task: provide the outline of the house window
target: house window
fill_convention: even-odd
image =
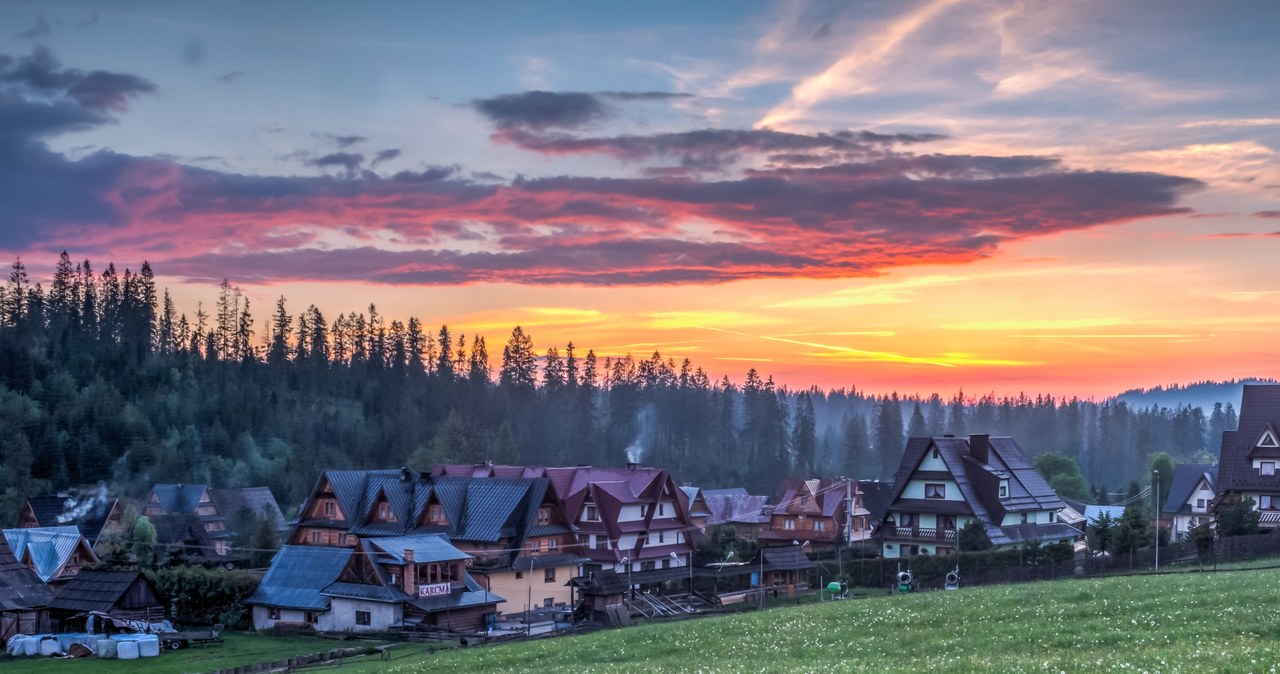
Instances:
[[[1206,506],[1205,503],[1205,499],[1201,498],[1196,500],[1196,510],[1204,510]]]
[[[932,451],[932,458],[934,459],[938,459],[939,457],[939,451],[935,446]]]
[[[650,506],[647,504],[641,506],[640,512],[640,516],[643,518],[647,517],[650,511]]]
[[[792,518],[787,518],[785,521],[784,528],[787,530],[795,530],[796,526],[796,521]]]
[[[658,506],[658,516],[665,516],[665,504],[663,503],[659,503]]]
[[[1052,523],[1057,521],[1056,517],[1057,513],[1052,511],[1049,514],[1049,522]]]
[[[652,571],[656,569],[656,561],[645,561],[641,563],[641,571]]]
[[[524,578],[524,573],[518,570],[515,574],[515,579],[519,580]]]
[[[365,626],[371,626],[371,612],[358,610],[355,613],[355,621],[356,625]]]
[[[945,499],[945,484],[939,483],[925,483],[925,499]]]
[[[941,529],[952,530],[956,528],[956,517],[949,515],[938,515],[938,527]]]
[[[327,516],[334,516],[336,508],[334,503],[331,501],[325,501],[323,505],[324,514]]]
[[[586,508],[585,521],[590,521],[594,522],[599,521],[599,515],[597,507],[593,505],[587,505]]]
[[[658,543],[661,544],[665,542],[665,533],[659,530],[658,535]]]
[[[548,539],[547,549],[551,552],[555,552],[558,547],[558,540],[554,538]]]
[[[447,522],[441,504],[433,504],[428,507],[428,522],[431,524],[446,524]]]
[[[555,582],[556,578],[556,568],[548,568],[544,570],[544,582],[547,583]]]
[[[379,504],[379,509],[378,513],[381,520],[391,520],[391,505],[387,502],[383,502]]]
[[[314,611],[305,611],[305,623],[313,625],[318,622],[318,613]]]
[[[313,530],[311,533],[312,543],[316,545],[320,545],[323,544],[323,532],[318,530]]]
[[[825,521],[818,519],[813,520],[813,530],[818,531],[823,531],[825,528]]]
[[[669,569],[670,567],[670,559],[664,559],[663,562],[663,569]]]
[[[536,525],[546,525],[550,523],[551,517],[550,508],[545,506],[538,509],[535,521]]]
[[[267,611],[269,621],[270,620],[280,620],[280,609],[273,607],[269,607]]]
[[[220,556],[227,556],[229,551],[229,542],[224,540],[216,541],[214,546],[216,554]]]
[[[543,599],[543,607],[552,607],[554,602],[554,598],[549,597]]]
[[[1260,495],[1259,500],[1259,510],[1270,510],[1274,508],[1275,503],[1272,496],[1268,495]]]
[[[1008,484],[1007,480],[1002,480],[999,486],[999,498],[1007,498],[1009,495],[1009,491]]]
[[[1260,463],[1260,474],[1263,476],[1275,476],[1275,467],[1276,463],[1273,461],[1264,461]]]
[[[914,525],[914,521],[913,514],[909,513],[901,513],[899,516],[899,526],[906,527],[910,527]]]
[[[340,545],[344,546],[348,546],[348,535],[345,533],[339,533],[339,541]]]
[[[1021,513],[1021,523],[1024,524],[1028,523],[1028,514],[1024,512],[1025,513]]]

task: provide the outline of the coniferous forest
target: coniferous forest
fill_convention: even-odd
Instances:
[[[1235,412],[1229,406],[1132,409],[1123,402],[1029,396],[999,397],[961,392],[929,398],[869,395],[855,388],[792,390],[752,368],[740,383],[689,362],[652,354],[597,355],[587,345],[541,345],[518,326],[497,341],[380,314],[375,305],[341,314],[290,306],[285,298],[266,308],[254,306],[227,280],[193,313],[178,311],[145,262],[137,271],[76,261],[63,252],[51,280],[32,281],[18,259],[0,291],[0,523],[10,527],[24,498],[69,486],[105,482],[123,495],[143,496],[154,482],[203,482],[218,486],[268,485],[284,506],[300,502],[321,469],[409,466],[422,471],[438,461],[618,465],[630,460],[670,468],[680,481],[705,487],[745,486],[753,493],[771,494],[780,476],[851,475],[861,479],[891,478],[907,436],[980,433],[1012,435],[1033,457],[1052,452],[1074,459],[1093,488],[1121,488],[1145,475],[1151,453],[1168,452],[1176,461],[1213,460],[1222,430],[1235,427]]]

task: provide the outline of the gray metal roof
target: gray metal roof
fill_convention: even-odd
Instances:
[[[1210,490],[1214,489],[1217,476],[1217,466],[1212,464],[1182,464],[1175,467],[1164,508],[1165,513],[1191,512],[1188,501],[1202,479],[1206,481]]]
[[[304,546],[285,546],[277,553],[268,571],[253,594],[243,603],[284,608],[311,610],[322,610],[328,607],[328,601],[320,592],[336,580],[352,555],[351,549]]]
[[[22,610],[47,606],[53,599],[53,595],[47,586],[34,571],[18,562],[4,536],[0,536],[0,611]]]

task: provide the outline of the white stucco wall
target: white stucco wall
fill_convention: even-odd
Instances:
[[[331,601],[332,631],[359,632],[387,631],[391,625],[400,621],[403,615],[403,605],[399,603],[387,603],[334,597]],[[366,611],[370,613],[370,626],[356,625],[356,611]]]

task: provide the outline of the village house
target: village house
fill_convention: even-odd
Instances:
[[[75,526],[57,526],[53,527],[5,529],[3,535],[17,560],[35,572],[42,582],[54,584],[68,580],[80,572],[82,566],[96,564],[99,560],[86,539]]]
[[[31,568],[19,562],[9,545],[6,537],[0,535],[0,644],[7,642],[9,638],[17,634],[36,634],[49,632],[50,626],[48,606],[53,599],[53,594],[49,588]]]
[[[1211,507],[1216,494],[1215,487],[1218,471],[1217,466],[1210,464],[1183,464],[1176,466],[1170,484],[1168,497],[1163,506],[1164,516],[1172,518],[1170,530],[1171,540],[1185,540],[1192,529],[1202,524],[1211,524],[1214,520]]]
[[[972,434],[968,439],[950,436],[910,438],[894,478],[894,495],[877,529],[884,558],[894,558],[915,555],[949,555],[958,551],[959,530],[972,521],[980,524],[995,547],[1035,543],[1073,542],[1080,533],[1057,518],[1065,504],[1036,470],[1013,438]]]
[[[356,548],[361,541],[420,534],[444,534],[455,547],[474,557],[469,574],[491,593],[512,598],[511,610],[569,604],[573,592],[565,583],[579,572],[584,561],[571,528],[566,524],[550,479],[543,477],[474,478],[445,475],[415,475],[406,469],[359,471],[324,471],[299,510],[289,542],[294,545]]]
[[[18,528],[37,528],[61,526],[75,526],[86,539],[97,555],[103,555],[108,545],[119,538],[124,533],[123,512],[119,499],[111,496],[107,492],[105,486],[100,485],[94,490],[64,491],[50,495],[31,497],[22,506],[17,524]]]
[[[148,517],[157,530],[157,552],[177,554],[189,560],[231,564],[244,560],[249,555],[231,549],[232,540],[240,532],[235,531],[236,521],[249,521],[241,513],[242,508],[257,518],[264,518],[278,531],[286,527],[282,512],[268,488],[262,487],[235,489],[212,489],[204,484],[157,484],[152,488],[141,513]]]
[[[563,517],[576,533],[581,552],[588,560],[582,567],[584,572],[612,569],[635,585],[653,584],[688,578],[695,546],[689,533],[695,529],[690,517],[688,499],[667,470],[630,464],[625,468],[596,468],[589,466],[537,468],[485,464],[437,465],[432,473],[440,476],[451,475],[491,479],[515,475],[535,475],[550,478]]]
[[[286,626],[345,632],[383,632],[393,629],[417,629],[468,632],[484,630],[497,605],[506,599],[474,582],[466,568],[475,558],[451,545],[444,534],[420,535],[363,539],[352,548],[287,546],[280,551],[254,594],[244,602],[253,607],[254,628],[260,630]]]
[[[743,540],[756,541],[768,529],[771,518],[772,507],[767,504],[768,496],[748,494],[744,487],[711,490],[703,490],[701,494],[710,512],[706,522],[708,528],[727,526],[733,529],[735,537]]]
[[[1251,498],[1259,515],[1259,525],[1267,530],[1280,528],[1280,472],[1276,469],[1280,461],[1280,385],[1244,385],[1237,431],[1223,431],[1216,488],[1217,495],[1212,504],[1211,511],[1240,498]]]
[[[862,493],[855,481],[850,479],[830,480],[788,478],[782,482],[777,499],[771,514],[769,528],[760,535],[765,546],[791,545],[796,542],[809,544],[809,553],[819,550],[834,550],[842,540],[849,543],[868,539],[870,533],[869,514],[862,502]]]

